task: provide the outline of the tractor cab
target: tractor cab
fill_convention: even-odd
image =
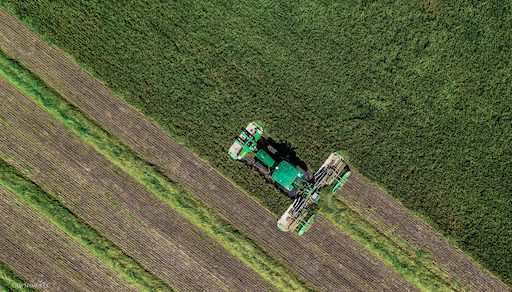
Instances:
[[[295,197],[296,191],[296,185],[306,176],[304,171],[294,166],[287,161],[281,161],[273,170],[272,174],[272,178],[279,187],[292,198]]]

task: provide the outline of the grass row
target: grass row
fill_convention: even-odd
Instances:
[[[321,203],[322,214],[335,225],[341,229],[352,238],[361,244],[367,249],[381,259],[399,274],[422,291],[460,291],[465,288],[455,279],[448,282],[446,278],[448,275],[444,270],[431,260],[426,252],[419,250],[406,241],[391,232],[383,232],[376,227],[377,222],[370,222],[342,201],[340,196],[327,191],[322,194],[323,199]]]
[[[1,4],[43,36],[69,53],[110,87],[248,191],[277,214],[287,205],[286,199],[250,172],[226,159],[225,152],[239,128],[254,119],[262,120],[273,138],[291,143],[310,166],[318,166],[329,153],[338,149],[346,149],[356,167],[368,177],[384,185],[409,208],[427,217],[442,234],[452,237],[456,243],[507,282],[512,285],[512,219],[511,196],[512,166],[509,158],[512,151],[512,90],[510,86],[512,19],[511,6],[505,1],[406,0],[386,1],[241,1],[139,1],[42,0],[38,1],[0,0]]]
[[[3,291],[21,291],[26,292],[33,291],[35,290],[27,285],[28,282],[16,274],[4,264],[5,263],[0,262],[0,289]]]
[[[38,211],[65,233],[68,235],[108,266],[121,275],[127,282],[144,291],[167,291],[172,290],[169,286],[153,275],[108,239],[86,223],[62,204],[53,196],[44,191],[41,187],[30,181],[21,175],[15,168],[11,166],[4,160],[0,158],[0,185],[8,189],[34,209]]]
[[[217,241],[232,254],[258,273],[278,289],[298,291],[309,290],[311,289],[291,271],[269,255],[257,245],[209,208],[166,177],[156,168],[140,158],[136,153],[83,114],[76,108],[69,104],[56,92],[48,88],[44,82],[27,70],[14,60],[8,58],[5,54],[0,52],[0,75],[7,79],[40,106],[49,112],[75,133],[84,141],[126,172],[147,189],[158,197]]]

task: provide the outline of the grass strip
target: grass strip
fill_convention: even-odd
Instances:
[[[123,277],[127,282],[144,291],[167,291],[172,290],[169,286],[153,275],[132,258],[126,254],[113,243],[73,213],[62,204],[53,196],[47,193],[40,187],[22,176],[16,169],[0,158],[0,184],[15,194],[31,207],[38,211],[65,233],[94,255],[104,263]]]
[[[18,290],[13,290],[9,284],[4,281],[5,280],[0,279],[0,291],[5,292],[16,291]]]
[[[20,276],[16,274],[8,267],[4,263],[0,262],[0,287],[2,291],[22,291],[26,292],[31,291],[36,291],[28,285],[28,281],[24,280]]]
[[[126,172],[147,189],[187,219],[200,228],[213,238],[232,254],[280,290],[288,290],[299,291],[312,290],[297,275],[269,255],[260,247],[248,238],[208,207],[165,176],[157,168],[143,160],[131,149],[115,137],[90,120],[76,108],[70,104],[56,92],[49,88],[43,81],[23,67],[18,63],[0,51],[0,75],[8,80],[40,106],[54,116],[84,141]]]
[[[391,232],[381,232],[375,225],[376,223],[370,222],[342,201],[340,197],[335,194],[327,192],[323,192],[322,209],[322,214],[335,225],[341,229],[352,238],[361,244],[368,250],[374,254],[404,278],[422,291],[460,291],[465,289],[457,280],[447,281],[448,274],[437,265],[428,257],[428,253],[417,249],[399,236]]]

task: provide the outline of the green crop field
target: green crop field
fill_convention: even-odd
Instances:
[[[158,122],[172,134],[258,198],[271,210],[277,213],[287,206],[286,199],[245,167],[230,161],[225,153],[239,129],[252,119],[260,120],[273,138],[290,143],[301,158],[315,169],[333,150],[344,149],[355,167],[367,176],[383,185],[409,208],[420,214],[464,250],[508,283],[512,283],[512,127],[512,8],[507,1],[373,1],[365,0],[334,3],[317,1],[196,1],[173,3],[154,1],[70,1],[58,0],[22,1],[0,0],[1,4],[50,41],[67,51],[111,88]]]

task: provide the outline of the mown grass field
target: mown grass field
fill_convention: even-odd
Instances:
[[[385,186],[409,208],[425,216],[435,227],[508,283],[512,284],[512,203],[510,182],[512,178],[512,94],[510,85],[512,47],[512,16],[510,4],[499,1],[358,1],[332,4],[311,1],[287,2],[199,2],[161,3],[154,1],[118,1],[98,3],[93,1],[0,1],[3,5],[48,39],[71,54],[83,65],[132,103],[258,198],[272,211],[278,213],[288,205],[284,197],[246,168],[227,159],[225,152],[239,128],[254,118],[263,122],[273,138],[291,143],[302,158],[315,168],[334,150],[344,149],[353,164],[364,174]]]
[[[450,281],[446,280],[448,274],[428,257],[430,256],[426,252],[417,249],[408,242],[404,240],[390,230],[383,232],[379,231],[374,225],[343,202],[337,194],[333,194],[328,191],[324,191],[322,195],[323,199],[321,203],[324,214],[328,219],[390,266],[399,274],[413,284],[422,291],[458,291],[469,290],[455,278]]]
[[[70,211],[55,198],[43,190],[37,185],[23,177],[16,169],[11,166],[4,160],[0,157],[0,185],[10,190],[34,209],[40,212],[50,221],[108,266],[121,275],[131,284],[144,291],[171,291],[172,289],[159,279],[145,269],[137,262],[117,247],[112,242]]]
[[[204,231],[245,264],[254,270],[280,290],[299,291],[308,291],[312,289],[290,270],[235,228],[227,221],[166,177],[155,167],[140,158],[135,152],[67,102],[57,93],[49,88],[38,78],[0,50],[0,76],[9,81],[34,102],[54,116],[85,142],[122,169],[148,190]],[[0,182],[20,196],[26,196],[25,200],[41,212],[94,254],[115,268],[122,267],[118,272],[140,288],[148,290],[163,290],[161,281],[154,277],[121,252],[100,236],[96,234],[55,199],[45,193],[36,185],[27,181],[17,173],[15,169],[8,165],[0,157]],[[87,243],[97,243],[97,245],[88,246]]]

